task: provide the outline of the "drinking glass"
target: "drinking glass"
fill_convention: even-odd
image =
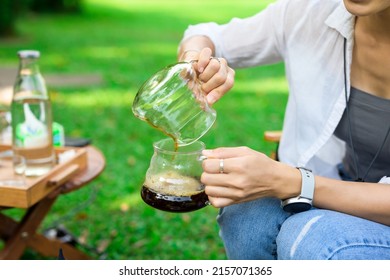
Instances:
[[[0,103],[0,144],[10,144],[11,132],[10,118],[9,106],[8,106],[4,104]]]
[[[25,172],[26,167],[25,158],[21,156],[13,154],[11,150],[0,151],[0,187],[22,187],[26,185]]]

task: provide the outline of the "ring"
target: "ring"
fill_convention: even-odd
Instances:
[[[224,172],[224,159],[220,159],[219,162],[219,173],[223,174]]]
[[[219,58],[211,56],[210,59],[210,60],[213,59],[217,60],[219,63],[220,64],[221,64],[221,60],[220,62]]]

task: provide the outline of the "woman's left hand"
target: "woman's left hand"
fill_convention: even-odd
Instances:
[[[205,184],[205,191],[209,198],[210,203],[215,207],[219,208],[238,203],[250,201],[262,197],[276,197],[283,199],[298,195],[300,190],[300,175],[297,169],[273,160],[268,157],[264,154],[245,147],[235,147],[233,148],[219,148],[212,150],[205,150],[202,154],[208,158],[203,161],[203,173],[201,177],[202,184]]]

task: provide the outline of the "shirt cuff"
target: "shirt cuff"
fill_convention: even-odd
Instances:
[[[390,177],[385,176],[383,177],[382,177],[378,183],[386,184],[390,184]]]

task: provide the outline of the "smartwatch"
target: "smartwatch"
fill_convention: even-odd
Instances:
[[[313,173],[310,170],[303,167],[297,167],[301,174],[302,182],[301,189],[301,193],[299,196],[283,200],[282,199],[281,205],[282,209],[287,212],[296,213],[302,212],[311,209],[314,192],[315,182]]]

